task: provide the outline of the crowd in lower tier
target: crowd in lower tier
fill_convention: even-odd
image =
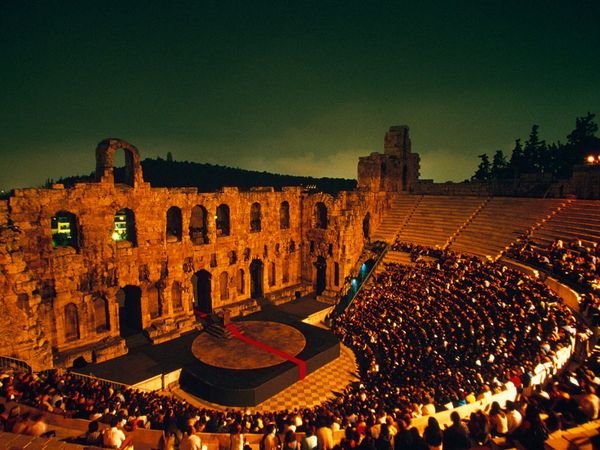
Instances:
[[[0,396],[52,412],[59,412],[103,424],[90,432],[90,438],[98,437],[99,429],[110,429],[117,438],[138,427],[164,429],[166,441],[187,442],[198,432],[266,433],[275,429],[282,433],[306,432],[317,437],[301,443],[309,450],[313,442],[324,450],[332,447],[331,430],[346,428],[346,437],[341,444],[342,448],[385,449],[458,448],[479,444],[494,436],[520,440],[528,448],[537,448],[547,426],[541,421],[539,411],[547,411],[550,427],[578,423],[598,417],[597,378],[589,369],[563,378],[548,391],[531,395],[520,404],[495,405],[488,411],[479,411],[466,419],[466,430],[459,419],[450,431],[441,429],[433,416],[423,435],[409,425],[413,419],[484,399],[512,384],[520,391],[528,392],[531,379],[540,369],[552,371],[559,362],[561,354],[583,330],[560,300],[540,282],[501,265],[445,251],[414,247],[398,243],[398,247],[410,250],[416,263],[413,267],[390,264],[371,286],[363,289],[344,313],[332,319],[332,329],[355,353],[359,363],[361,380],[348,386],[340,396],[315,408],[276,412],[220,411],[198,408],[174,397],[131,389],[116,389],[98,381],[81,379],[70,374],[53,371],[36,374],[18,373],[0,377]],[[33,429],[31,417],[22,417],[18,411],[6,411],[1,415],[3,429],[12,431],[19,422],[23,431]],[[435,258],[433,262],[419,261],[420,255]],[[277,439],[268,439],[277,448]],[[244,442],[237,436],[235,443]]]

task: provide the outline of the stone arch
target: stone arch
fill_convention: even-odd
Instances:
[[[114,226],[112,235],[112,239],[116,242],[126,241],[130,242],[133,247],[137,245],[135,214],[131,209],[125,208],[116,212],[114,216]]]
[[[51,219],[51,224],[52,244],[53,248],[62,247],[71,247],[78,251],[79,249],[78,223],[76,215],[70,212],[61,210],[54,215]]]
[[[370,238],[370,214],[368,211],[364,218],[362,224],[362,230],[364,239],[369,240]]]
[[[220,275],[219,277],[219,281],[220,299],[223,300],[227,300],[229,297],[229,275],[227,271],[223,271]]]
[[[222,204],[217,207],[216,214],[216,223],[217,237],[230,235],[230,211],[229,206],[225,204]]]
[[[239,295],[244,294],[245,290],[245,273],[244,269],[240,268],[238,271],[237,278],[237,291]]]
[[[101,333],[110,330],[109,315],[108,304],[107,300],[103,297],[98,296],[93,299],[94,325],[95,333]]]
[[[324,202],[317,202],[315,205],[315,228],[327,229],[328,225],[328,211],[327,207]]]
[[[189,227],[189,231],[190,239],[194,245],[209,244],[208,231],[208,212],[204,206],[197,205],[192,208]]]
[[[116,295],[116,300],[119,306],[119,320],[120,336],[125,337],[141,332],[143,328],[141,296],[141,290],[138,286],[128,285],[118,291]]]
[[[261,232],[261,206],[259,202],[255,202],[251,205],[250,214],[250,232]]]
[[[280,205],[280,229],[289,229],[290,227],[289,203],[287,201],[283,201]]]
[[[172,206],[167,210],[166,217],[166,238],[167,242],[180,242],[182,238],[182,216],[181,209],[176,206]]]
[[[78,340],[80,336],[79,327],[79,323],[78,310],[77,306],[73,303],[68,303],[64,308],[64,333],[66,341],[71,341]]]
[[[162,315],[162,311],[160,299],[160,293],[159,289],[155,284],[147,289],[146,294],[147,303],[148,307],[148,312],[151,319],[156,319]]]
[[[211,273],[203,269],[194,274],[192,277],[192,283],[194,291],[194,296],[197,308],[200,312],[208,314],[212,313],[212,291],[211,280],[212,276]]]
[[[183,309],[182,290],[181,283],[178,281],[174,281],[171,288],[171,299],[172,307],[174,311],[179,311]]]
[[[96,149],[96,170],[95,174],[97,182],[111,183],[115,182],[113,166],[114,153],[121,148],[125,153],[125,169],[124,184],[135,187],[143,182],[143,178],[139,152],[136,147],[123,140],[114,138],[110,138],[104,140],[99,143]]]
[[[271,287],[275,286],[276,282],[276,266],[275,262],[270,262],[269,265],[269,286]]]

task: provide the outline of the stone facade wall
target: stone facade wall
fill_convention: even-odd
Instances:
[[[237,188],[226,188],[216,193],[200,193],[194,188],[153,188],[143,180],[137,148],[115,139],[101,142],[97,151],[97,183],[80,183],[69,189],[57,184],[51,189],[19,189],[1,206],[0,213],[10,217],[0,225],[0,309],[9,320],[0,325],[0,354],[22,358],[37,366],[68,366],[78,357],[100,361],[125,353],[127,349],[122,327],[123,320],[138,314],[139,326],[154,343],[174,338],[195,326],[194,305],[198,306],[200,294],[196,285],[200,276],[209,277],[211,310],[230,309],[235,316],[256,310],[262,301],[289,301],[298,293],[317,290],[317,278],[324,275],[320,295],[333,295],[343,284],[343,280],[361,252],[365,241],[364,221],[372,231],[381,222],[389,198],[385,192],[342,192],[335,198],[327,194],[303,192],[299,187],[284,188],[280,193],[264,187],[241,193]],[[75,216],[78,238],[74,247],[53,247],[51,227],[52,218],[60,212],[67,212]],[[113,240],[115,212],[128,208],[135,218],[135,242]],[[193,243],[189,228],[193,207],[202,205],[208,213],[206,243]],[[112,156],[117,149],[125,149],[127,165],[127,184],[115,184],[112,174]],[[215,219],[218,205],[229,206],[230,232],[228,237],[218,232]],[[182,224],[179,236],[167,233],[167,211],[173,207],[179,208]],[[289,204],[289,227],[281,227],[281,202]],[[254,204],[260,205],[260,230],[251,224],[251,212]],[[253,287],[261,275],[262,300],[250,298]],[[138,310],[132,308],[131,291],[141,293]],[[252,281],[251,268],[255,260],[263,266]],[[316,222],[324,210],[327,225]]]

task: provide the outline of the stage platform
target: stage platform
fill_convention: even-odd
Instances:
[[[183,389],[210,402],[226,406],[256,406],[299,380],[301,371],[299,365],[276,354],[234,338],[228,340],[216,338],[205,332],[193,331],[177,339],[156,345],[147,344],[132,350],[124,356],[98,364],[91,364],[73,371],[132,385],[137,384],[158,375],[182,369],[179,382]],[[307,375],[337,358],[340,352],[339,343],[333,334],[327,330],[302,322],[303,318],[315,313],[320,308],[330,306],[319,302],[298,300],[290,304],[267,308],[262,311],[231,322],[245,336],[267,346],[280,350],[303,362]]]

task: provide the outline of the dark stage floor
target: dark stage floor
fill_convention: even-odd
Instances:
[[[147,344],[132,350],[127,355],[102,363],[89,365],[74,371],[132,385],[163,373],[183,368],[180,383],[184,389],[211,402],[233,406],[253,406],[265,400],[298,380],[300,371],[294,362],[280,359],[272,361],[265,366],[246,369],[218,367],[219,352],[225,350],[216,345],[196,345],[194,351],[200,359],[196,358],[192,350],[192,344],[203,332],[190,332],[177,339],[156,345]],[[333,334],[327,330],[303,323],[301,319],[329,306],[311,299],[302,299],[277,307],[272,307],[233,322],[241,329],[247,326],[242,322],[248,322],[248,333],[252,335],[252,327],[256,328],[258,322],[276,322],[294,330],[296,343],[291,348],[282,342],[283,350],[305,362],[307,375],[339,356],[339,343]],[[272,340],[268,344],[277,348],[276,332],[267,333],[264,338]],[[244,346],[234,343],[241,354],[240,361],[245,355]],[[230,362],[224,365],[232,367],[231,360],[236,357],[230,353],[227,357]],[[298,335],[304,338],[303,346],[298,344]],[[245,367],[253,367],[246,357]],[[199,359],[211,362],[214,366]],[[203,335],[198,342],[203,342]],[[207,355],[202,355],[205,348]]]

